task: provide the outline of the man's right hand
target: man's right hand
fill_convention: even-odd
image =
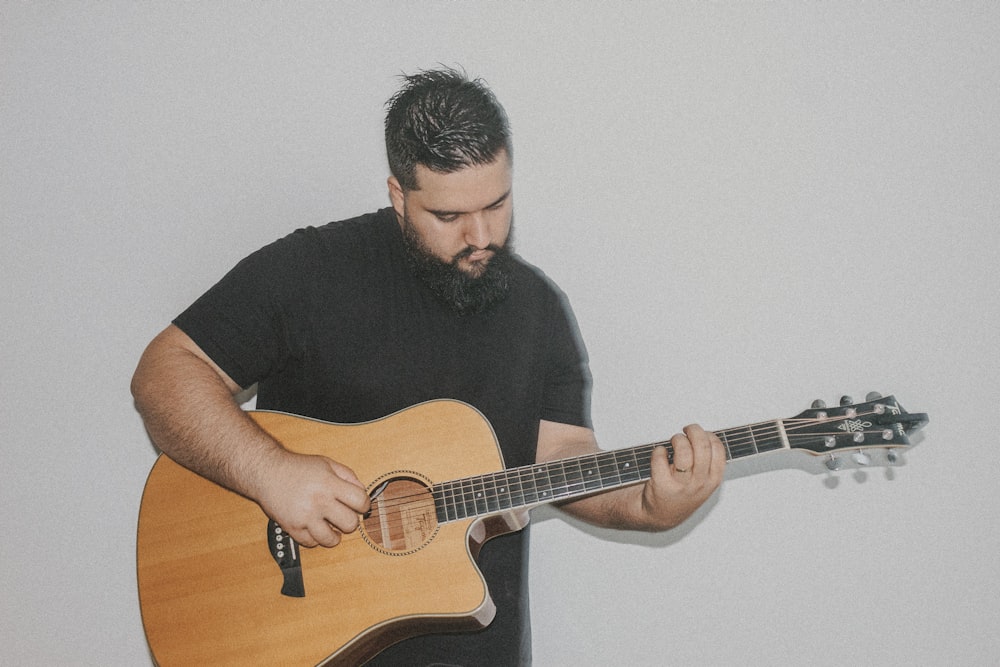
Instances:
[[[261,467],[266,478],[261,480],[254,497],[265,513],[301,545],[307,547],[321,546],[332,547],[340,543],[342,534],[352,532],[358,528],[359,516],[369,511],[370,499],[363,485],[350,468],[323,456],[300,454],[283,450],[273,452],[274,459]]]

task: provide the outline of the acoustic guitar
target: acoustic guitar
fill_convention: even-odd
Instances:
[[[303,549],[249,500],[212,483],[161,455],[153,466],[142,497],[137,534],[138,589],[143,623],[152,655],[159,665],[359,665],[396,641],[424,633],[480,629],[490,623],[496,611],[475,560],[482,544],[492,537],[525,527],[530,508],[648,480],[651,451],[668,441],[506,470],[491,424],[472,406],[452,400],[435,400],[365,424],[334,424],[277,412],[257,411],[248,413],[264,429],[291,451],[328,456],[352,468],[371,492],[371,510],[336,548]],[[826,458],[829,468],[868,463],[877,449],[888,464],[896,462],[898,449],[909,446],[909,434],[927,422],[926,414],[907,414],[893,397],[870,396],[867,402],[830,408],[816,406],[794,417],[718,431],[729,461],[795,449]]]

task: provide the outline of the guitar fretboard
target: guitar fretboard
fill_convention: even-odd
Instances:
[[[437,484],[432,489],[438,521],[442,523],[539,505],[639,483],[649,478],[651,455],[656,446],[664,446],[671,461],[674,453],[668,440],[625,449],[604,451],[599,453],[508,469],[501,471]],[[715,431],[724,444],[728,461],[786,448],[783,423],[779,420]]]

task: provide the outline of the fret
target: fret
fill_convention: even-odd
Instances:
[[[550,498],[560,498],[567,496],[566,487],[566,478],[564,466],[562,461],[554,461],[546,466],[547,473],[549,478]]]
[[[465,486],[463,480],[459,480],[453,484],[451,490],[454,512],[457,519],[465,518],[469,516],[465,507],[465,497],[464,490]]]
[[[532,476],[535,482],[536,494],[536,500],[541,501],[547,501],[551,499],[551,482],[547,466],[542,465],[540,466],[533,466],[532,471]]]
[[[444,523],[451,520],[451,517],[448,513],[448,500],[443,485],[442,487],[433,489],[431,494],[434,498],[434,513],[437,517],[438,523]]]
[[[485,499],[483,493],[482,482],[480,477],[474,477],[470,479],[469,485],[473,510],[471,515],[478,515],[486,512]]]
[[[511,507],[522,507],[526,505],[524,493],[523,482],[521,474],[521,468],[510,470],[508,475],[507,475]]]
[[[505,470],[494,474],[494,481],[496,500],[496,509],[503,511],[514,507],[508,471]]]
[[[731,455],[734,459],[749,456],[754,454],[756,448],[753,436],[749,431],[749,427],[739,427],[725,430],[726,438]],[[747,435],[740,435],[745,433]]]
[[[448,489],[447,493],[448,505],[448,513],[452,520],[460,519],[464,519],[466,515],[463,508],[462,489],[462,480],[456,480],[453,482],[448,482]]]
[[[592,491],[602,489],[603,485],[599,463],[599,455],[588,455],[578,460],[583,482],[583,486],[586,491]]]
[[[461,506],[464,517],[476,516],[475,491],[472,480],[467,478],[461,482],[460,490]]]
[[[601,481],[601,488],[613,488],[621,486],[621,482],[617,462],[613,451],[600,454],[598,457],[600,462],[599,467],[599,473]]]
[[[455,517],[459,519],[468,517],[468,515],[465,509],[464,486],[462,480],[459,480],[451,485],[451,490],[452,506]]]
[[[729,441],[728,437],[728,433],[725,429],[716,433],[725,446],[727,459],[728,461],[732,461],[734,457]]]
[[[455,505],[454,486],[453,481],[439,486],[439,491],[435,495],[440,497],[441,501],[441,505],[444,511],[445,519],[449,521],[458,519],[458,513]]]
[[[532,467],[527,467],[520,469],[524,506],[529,506],[535,504],[539,498],[539,491],[537,487]]]
[[[635,451],[631,449],[625,450],[615,450],[615,462],[621,484],[624,485],[641,480],[639,465],[635,455]]]
[[[499,504],[497,496],[497,474],[490,474],[483,476],[483,483],[487,513],[496,513],[499,508]]]
[[[634,448],[635,457],[639,467],[639,479],[649,479],[650,474],[652,474],[652,461],[653,451],[658,445],[644,445],[646,446]],[[668,458],[673,458],[673,453],[670,447],[666,447]]]
[[[777,424],[768,423],[766,424],[759,424],[758,427],[766,427],[766,432],[770,434],[761,438],[759,449],[760,452],[768,452],[783,448],[781,441],[776,435],[777,431],[771,433],[771,429],[775,428]]]
[[[584,477],[579,458],[563,460],[562,465],[565,478],[565,496],[571,496],[581,493],[584,489]]]

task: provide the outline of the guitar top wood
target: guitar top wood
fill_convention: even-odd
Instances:
[[[282,595],[283,575],[268,546],[268,519],[255,503],[214,484],[161,455],[152,470],[142,498],[137,549],[139,593],[144,626],[154,658],[161,665],[358,664],[399,639],[429,632],[484,628],[496,611],[473,558],[482,542],[498,533],[524,526],[526,515],[513,516],[507,524],[490,522],[490,532],[474,519],[429,525],[423,512],[403,529],[411,535],[390,540],[378,530],[386,525],[386,515],[365,522],[371,527],[346,535],[338,547],[306,549],[301,552],[304,597]],[[293,451],[324,455],[348,465],[373,490],[392,478],[426,484],[501,470],[504,464],[491,427],[481,414],[463,403],[444,400],[421,404],[379,420],[361,424],[332,424],[280,413],[250,412],[259,425]]]

